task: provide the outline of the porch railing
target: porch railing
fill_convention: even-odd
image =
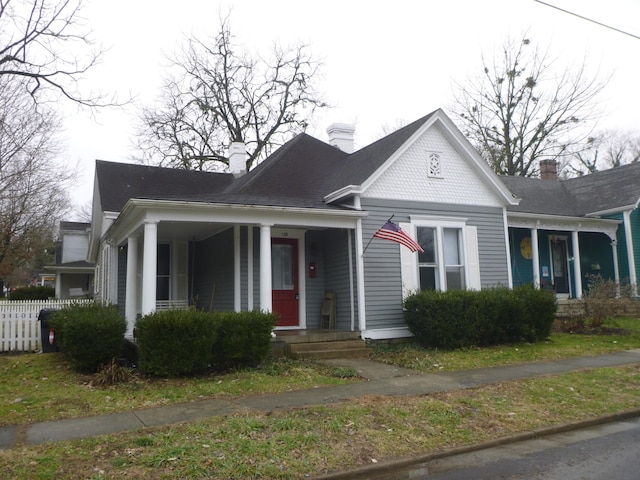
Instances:
[[[38,317],[41,310],[46,309],[53,310],[63,308],[72,304],[94,302],[90,299],[67,299],[63,300],[54,300],[34,301],[30,300],[20,301],[0,301],[0,352],[19,351],[37,351],[41,350],[40,326],[38,322]]]
[[[163,311],[177,309],[183,310],[189,308],[188,300],[156,300],[156,311]]]

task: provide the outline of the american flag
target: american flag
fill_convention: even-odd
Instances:
[[[422,247],[407,234],[396,224],[389,220],[379,229],[374,233],[374,237],[395,242],[405,246],[413,252],[420,251],[418,252],[424,253]]]

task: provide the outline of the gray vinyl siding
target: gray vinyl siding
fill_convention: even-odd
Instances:
[[[406,327],[402,310],[402,287],[400,257],[400,245],[393,242],[372,238],[374,233],[393,215],[394,223],[409,222],[412,215],[458,217],[467,219],[466,225],[477,227],[481,282],[482,288],[488,288],[500,285],[508,285],[508,272],[502,208],[397,201],[378,199],[363,199],[362,208],[370,213],[363,221],[363,239],[364,247],[371,240],[364,255],[365,297],[367,330]]]
[[[305,238],[305,256],[307,263],[305,270],[306,280],[306,316],[307,328],[311,329],[315,329],[320,327],[321,312],[324,295],[326,288],[325,284],[327,268],[325,262],[325,232],[317,231],[307,231]],[[315,261],[316,267],[316,278],[310,278],[308,264]]]
[[[357,291],[356,286],[355,255],[353,252],[353,241],[351,246],[348,241],[348,230],[328,230],[325,234],[326,290],[335,292],[336,296],[336,328],[340,330],[351,330],[351,323],[352,319],[351,310],[351,294],[355,297]],[[353,267],[352,275],[353,277],[353,292],[351,291],[350,280],[350,267]],[[352,263],[349,262],[349,249],[352,249]],[[354,313],[357,319],[357,310]],[[358,322],[354,320],[355,327]],[[356,302],[354,297],[354,306]]]
[[[233,262],[234,257],[233,250],[233,228],[202,241],[193,243],[193,273],[193,295],[198,307],[207,311],[232,311],[234,307]]]

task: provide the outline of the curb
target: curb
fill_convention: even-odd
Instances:
[[[317,480],[337,480],[357,478],[361,480],[376,480],[405,478],[398,475],[400,471],[421,466],[430,462],[463,454],[471,453],[508,444],[530,440],[567,432],[640,417],[640,408],[638,408],[603,416],[580,421],[547,427],[510,435],[478,444],[450,449],[411,457],[407,457],[378,464],[367,465],[350,470],[312,477]],[[406,478],[414,478],[409,473]]]

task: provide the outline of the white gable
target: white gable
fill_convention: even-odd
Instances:
[[[480,171],[470,159],[465,158],[455,149],[436,124],[426,130],[396,158],[385,164],[383,171],[377,172],[363,187],[362,197],[456,204],[490,206],[504,206],[504,201],[486,181],[486,174]],[[429,159],[431,154],[437,154],[440,164],[440,172],[434,176],[429,174]]]

